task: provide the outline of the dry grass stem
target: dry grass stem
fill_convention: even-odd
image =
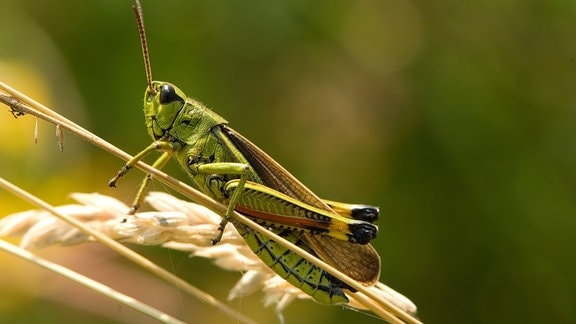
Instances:
[[[205,245],[214,236],[209,233],[215,233],[210,222],[220,223],[220,215],[225,210],[224,206],[187,185],[142,162],[138,162],[135,166],[170,187],[217,213],[209,216],[203,211],[204,223],[187,219],[188,215],[185,211],[197,207],[183,206],[190,203],[161,198],[158,193],[149,196],[148,201],[160,210],[154,214],[142,213],[128,220],[126,225],[115,228],[105,225],[103,220],[97,221],[92,219],[88,223],[95,227],[102,226],[102,233],[121,241],[142,244],[162,245],[166,247],[188,251],[193,255],[213,259],[216,264],[227,269],[243,271],[245,275],[230,294],[230,298],[242,297],[259,288],[268,293],[265,304],[276,304],[277,309],[282,310],[294,299],[309,297],[287,283],[283,294],[274,294],[281,290],[272,288],[276,285],[285,285],[256,257],[249,253],[244,255],[243,250],[249,251],[248,247],[240,248],[244,241],[236,234],[232,235],[228,228],[221,244],[209,247]],[[240,222],[253,228],[269,238],[285,246],[314,264],[324,269],[360,293],[350,294],[352,307],[369,309],[389,322],[398,323],[420,323],[413,315],[417,308],[405,297],[382,285],[371,287],[364,287],[333,268],[282,238],[270,232],[238,213],[234,213],[234,217]],[[48,121],[127,161],[131,156],[42,105],[0,82],[0,89],[9,95],[0,96],[0,100],[11,107],[14,115],[31,114]],[[82,240],[82,235],[75,233],[73,229],[65,230],[61,228],[62,233],[60,245]],[[49,231],[44,228],[36,230],[46,236],[45,240],[33,240],[26,230],[25,241],[29,244],[42,244],[56,238],[49,235]],[[118,207],[118,202],[112,203],[105,198],[99,198],[103,204]],[[81,210],[80,206],[94,206],[94,204],[74,205],[78,214]],[[85,209],[79,219],[90,218],[86,213],[90,209]],[[126,208],[117,217],[125,217]],[[112,211],[98,209],[105,214]],[[242,258],[241,265],[235,264]],[[273,274],[267,277],[266,271]],[[189,236],[195,237],[193,242]],[[26,218],[25,214],[18,217]],[[181,209],[171,209],[176,206]]]
[[[0,250],[8,253],[35,264],[69,279],[80,284],[109,298],[119,302],[125,305],[164,323],[171,323],[178,324],[183,322],[171,316],[152,307],[100,283],[75,272],[67,268],[41,258],[26,250],[11,244],[5,241],[0,239]]]

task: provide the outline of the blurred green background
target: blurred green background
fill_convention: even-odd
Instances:
[[[417,303],[420,318],[428,323],[576,322],[576,258],[571,250],[576,247],[576,1],[447,1],[422,2],[395,0],[325,1],[143,1],[154,79],[170,81],[229,120],[234,128],[265,150],[318,194],[329,199],[372,204],[381,206],[380,235],[373,243],[382,256],[382,281]],[[3,0],[0,15],[0,79],[44,103],[128,152],[136,153],[150,142],[144,127],[141,104],[146,81],[131,1],[59,1]],[[32,118],[14,119],[6,110],[0,114],[0,175],[54,204],[68,203],[69,192],[101,192],[130,203],[143,174],[134,171],[114,191],[105,187],[107,182],[123,162],[67,134],[64,153],[58,152],[52,126],[41,122],[39,143],[34,146]],[[141,317],[129,310],[101,298],[2,253],[0,272],[0,321],[72,322],[135,321]],[[40,253],[96,277],[191,322],[223,321],[220,315],[126,265],[114,255],[95,245],[86,247],[49,249]],[[161,249],[140,249],[186,279],[223,299],[240,274],[222,272],[206,262]],[[379,320],[358,312],[298,300],[284,312],[288,323],[375,323]],[[274,310],[262,308],[259,294],[233,303],[233,307],[263,322],[276,322]],[[31,208],[0,191],[0,216]],[[174,163],[167,170],[182,177]],[[167,190],[158,182],[156,190]]]

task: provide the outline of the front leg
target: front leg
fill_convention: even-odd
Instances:
[[[152,174],[147,174],[143,180],[140,186],[136,196],[133,202],[132,206],[128,212],[128,215],[134,215],[140,207],[145,195],[144,194],[147,186],[152,178]],[[165,166],[172,156],[172,152],[164,152],[152,165],[153,168],[160,170]]]
[[[115,187],[118,180],[122,177],[138,162],[153,151],[163,151],[164,153],[154,162],[152,166],[157,169],[162,169],[175,152],[179,149],[180,145],[178,143],[160,140],[154,142],[127,162],[120,170],[115,177],[110,180],[108,184],[111,187]],[[143,199],[145,190],[148,184],[151,179],[151,175],[147,175],[142,182],[140,186],[132,206],[128,213],[129,215],[133,215],[139,207]]]
[[[122,177],[129,172],[129,171],[136,163],[140,161],[146,156],[152,152],[156,151],[173,152],[177,149],[173,143],[167,141],[163,141],[155,141],[127,162],[119,171],[107,184],[111,187],[116,187],[116,182]]]

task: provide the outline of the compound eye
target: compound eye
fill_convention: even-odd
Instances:
[[[161,104],[165,104],[173,102],[178,100],[182,100],[176,93],[174,87],[168,84],[164,84],[166,85],[163,85],[160,91],[160,102]]]

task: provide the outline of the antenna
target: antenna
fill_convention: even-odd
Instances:
[[[151,67],[147,43],[142,10],[142,7],[139,1],[140,0],[136,0],[135,3],[132,7],[134,12],[136,16],[137,24],[139,32],[144,60],[148,87],[151,95],[155,95],[156,92],[152,86],[152,82]]]

